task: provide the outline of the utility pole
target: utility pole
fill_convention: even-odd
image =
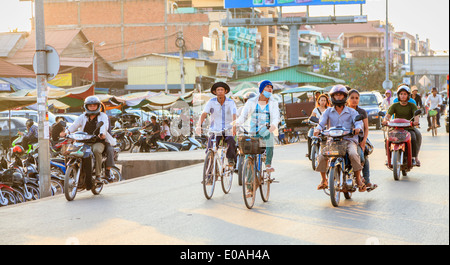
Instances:
[[[385,35],[385,80],[383,83],[383,88],[386,90],[391,89],[393,85],[392,83],[393,82],[389,80],[389,71],[390,73],[389,66],[389,61],[390,63],[389,56],[389,32],[388,13],[388,0],[386,0],[386,16]]]
[[[44,0],[35,0],[35,6],[36,48],[37,70],[36,78],[37,90],[38,125],[39,161],[39,172],[40,178],[39,185],[41,197],[47,197],[51,195],[50,184],[50,171],[49,140],[49,125],[47,113],[48,112],[47,99],[47,77],[48,73],[47,68],[47,52],[45,42],[44,6]]]
[[[180,68],[181,86],[181,94],[185,94],[185,82],[184,63],[184,58],[185,42],[183,36],[183,31],[182,31],[178,33],[178,36],[176,41],[176,45],[180,50],[179,49],[180,57]]]
[[[167,14],[168,4],[167,0],[165,0],[164,3],[164,19],[165,37],[164,43],[165,47],[165,89],[165,93],[169,93],[168,86],[168,59],[167,55],[168,51],[168,19]]]

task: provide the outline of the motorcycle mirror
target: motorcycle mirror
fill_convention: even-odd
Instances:
[[[103,126],[104,122],[102,121],[101,121],[96,124],[96,128],[93,134],[95,134],[93,135],[97,134],[98,130],[102,127],[100,126]]]
[[[319,119],[317,117],[313,116],[314,117],[310,117],[310,121],[317,123],[319,122]]]
[[[414,116],[418,116],[418,115],[422,114],[422,111],[423,110],[419,109],[415,111]]]
[[[386,115],[387,114],[383,111],[381,111],[377,114],[380,116],[385,117]]]
[[[364,119],[364,117],[363,116],[359,114],[359,116],[358,114],[355,118],[355,121],[360,121]]]

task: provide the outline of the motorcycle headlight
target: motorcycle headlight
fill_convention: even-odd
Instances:
[[[329,132],[329,136],[334,137],[342,136],[344,133],[344,131],[342,130],[330,130]]]

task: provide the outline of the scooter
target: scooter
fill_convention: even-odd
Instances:
[[[385,135],[385,146],[387,158],[387,167],[393,171],[393,177],[397,182],[400,178],[400,171],[404,177],[414,166],[412,161],[412,157],[411,134],[405,129],[413,126],[412,119],[413,121],[414,117],[419,115],[423,112],[421,110],[417,110],[414,114],[414,116],[411,120],[401,119],[397,118],[390,121],[387,126],[389,130],[388,129],[387,138]]]
[[[188,137],[184,136],[185,140],[181,143],[170,142],[164,141],[166,142],[160,142],[163,144],[167,147],[172,149],[174,148],[178,151],[190,151],[200,149],[202,148],[202,145],[196,138],[192,137]]]

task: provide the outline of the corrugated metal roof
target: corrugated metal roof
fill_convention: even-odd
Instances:
[[[2,59],[0,59],[0,77],[27,77],[34,78],[36,74],[32,71],[26,68],[19,66],[13,64],[5,61]]]
[[[11,55],[11,52],[15,47],[17,43],[21,38],[22,37],[22,33],[1,33],[0,36],[0,57],[7,57]]]
[[[253,81],[258,82],[262,80],[269,80],[273,82],[279,82],[302,83],[345,83],[345,81],[340,79],[328,76],[318,74],[307,71],[306,67],[298,66],[293,66],[269,72],[252,76],[237,80],[231,80],[234,82]]]

